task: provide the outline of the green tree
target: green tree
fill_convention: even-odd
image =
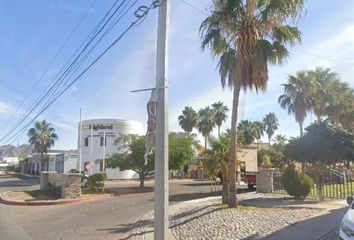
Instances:
[[[44,121],[37,121],[34,126],[33,128],[29,129],[28,134],[27,134],[29,138],[29,143],[33,146],[34,146],[35,151],[40,154],[40,162],[41,166],[40,167],[41,171],[44,171],[44,160],[43,156],[47,151],[49,149],[53,146],[54,146],[55,142],[58,138],[53,127],[51,127],[51,123],[46,122],[46,120],[42,120]],[[47,169],[48,171],[48,167],[47,165]]]
[[[264,134],[265,128],[264,124],[262,123],[264,122],[259,121],[255,121],[254,124],[254,126],[256,130],[256,136],[257,144],[257,148],[260,149],[260,140]]]
[[[183,113],[179,116],[178,117],[179,124],[181,127],[188,135],[189,136],[193,129],[194,128],[197,126],[198,120],[198,113],[191,107],[190,106],[186,106],[182,112]]]
[[[271,166],[278,169],[283,170],[286,165],[288,162],[285,157],[283,153],[282,149],[272,148],[268,149],[259,149],[257,152],[257,156],[258,166],[268,165],[267,161],[270,161]]]
[[[267,1],[259,0],[215,0],[213,3],[210,15],[201,24],[200,29],[203,49],[209,47],[214,57],[219,57],[219,64],[218,64],[222,87],[228,86],[233,89],[233,102],[231,122],[231,135],[229,163],[230,185],[229,207],[237,207],[236,189],[237,131],[236,127],[238,115],[239,96],[241,88],[245,90],[255,88],[257,91],[266,89],[268,77],[268,63],[274,64],[283,63],[289,54],[286,45],[288,44],[292,45],[300,41],[300,31],[295,27],[288,25],[289,19],[296,19],[303,6],[303,0],[271,0]]]
[[[354,141],[353,143],[354,136],[336,124],[332,124],[328,121],[317,121],[306,128],[306,133],[301,137],[290,140],[288,145],[286,146],[285,151],[286,156],[290,159],[302,162],[308,164],[307,168],[317,187],[320,194],[320,200],[323,200],[322,188],[327,176],[329,168],[339,162],[342,162],[346,160],[350,160],[354,158]]]
[[[194,155],[193,146],[196,144],[193,138],[189,137],[178,137],[176,133],[170,133],[169,136],[169,168],[175,170],[182,170],[185,165],[192,159]]]
[[[198,113],[199,115],[199,121],[197,125],[198,131],[202,134],[205,139],[205,152],[207,149],[207,145],[208,137],[210,136],[210,132],[212,131],[215,126],[214,110],[209,107],[205,107],[205,108],[200,109]]]
[[[284,94],[279,97],[278,101],[281,107],[288,110],[288,114],[295,114],[295,120],[299,123],[300,131],[300,136],[304,135],[303,134],[303,124],[308,112],[312,110],[312,107],[314,103],[314,93],[316,88],[313,80],[306,71],[300,71],[293,75],[289,75],[288,79],[288,83],[282,85],[284,88]]]
[[[230,133],[222,133],[218,139],[217,139],[213,137],[209,138],[211,159],[215,160],[218,164],[219,168],[221,169],[222,175],[222,185],[223,183],[222,192],[222,200],[223,204],[228,202],[229,190],[228,168],[227,167],[229,160]]]
[[[117,138],[115,142],[119,145],[119,149],[122,153],[116,153],[114,154],[106,160],[106,168],[118,168],[122,171],[127,170],[132,170],[138,174],[141,188],[144,187],[144,183],[146,176],[154,175],[154,155],[150,154],[146,163],[144,158],[145,152],[145,136],[131,135],[125,135]]]
[[[279,125],[279,121],[275,114],[275,113],[270,112],[264,117],[263,121],[264,127],[265,125],[265,130],[268,136],[269,146],[270,147],[271,138],[276,130],[277,130]]]
[[[339,77],[337,73],[333,72],[328,68],[316,67],[315,70],[308,71],[308,76],[313,79],[314,85],[314,92],[312,105],[312,109],[318,120],[319,121],[322,117],[327,115],[327,108],[333,97],[332,92],[330,88],[330,84],[335,81],[339,81]]]
[[[254,142],[254,141],[257,137],[258,136],[257,127],[254,123],[254,122],[247,120],[241,120],[237,127],[239,137],[238,138],[240,144],[244,145],[248,145]]]
[[[220,101],[213,104],[212,105],[213,111],[214,109],[215,119],[215,123],[218,127],[218,137],[220,137],[220,130],[222,123],[226,121],[228,111],[229,111],[228,107],[223,104],[224,103]]]
[[[274,137],[275,143],[275,145],[279,146],[283,146],[285,145],[287,141],[287,137],[285,135],[279,134]]]

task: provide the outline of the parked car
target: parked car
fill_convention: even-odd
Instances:
[[[345,214],[341,222],[339,232],[339,239],[342,240],[353,240],[354,238],[354,205],[353,198],[354,197],[350,196],[348,197],[347,198],[347,202],[350,207],[346,213]]]

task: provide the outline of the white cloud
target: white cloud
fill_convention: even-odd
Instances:
[[[11,108],[10,104],[7,103],[3,101],[0,101],[0,114],[6,114],[10,113],[12,108]]]

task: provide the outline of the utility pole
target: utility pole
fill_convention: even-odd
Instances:
[[[157,43],[156,66],[156,87],[158,95],[157,99],[156,120],[155,161],[155,191],[154,214],[154,240],[164,240],[168,239],[167,233],[168,229],[168,204],[169,206],[168,197],[169,192],[168,189],[168,112],[167,101],[168,95],[167,82],[167,69],[168,65],[167,61],[168,51],[168,33],[170,0],[159,0],[158,21]]]
[[[81,111],[81,107],[80,110],[80,128],[79,132],[80,130],[79,139],[79,152],[80,150],[79,155],[79,165],[78,170],[79,168],[79,172],[81,175],[82,163],[82,124]]]

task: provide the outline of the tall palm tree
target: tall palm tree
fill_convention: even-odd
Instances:
[[[188,137],[194,128],[197,126],[198,120],[198,114],[192,107],[188,106],[186,106],[182,112],[182,114],[178,116],[179,126],[180,124],[181,128],[187,133]]]
[[[207,142],[211,132],[215,126],[214,111],[210,107],[207,107],[200,109],[198,113],[199,115],[199,120],[197,124],[198,131],[202,134],[205,139],[205,152],[207,149]]]
[[[339,80],[339,77],[337,73],[333,72],[328,68],[316,67],[315,70],[309,71],[308,72],[309,77],[313,79],[314,89],[314,94],[313,98],[312,109],[317,118],[318,122],[320,120],[322,116],[326,116],[327,114],[327,108],[331,99],[332,91],[330,87],[331,82]]]
[[[239,136],[239,140],[241,140],[240,144],[241,143],[243,145],[248,145],[254,142],[254,141],[257,137],[257,130],[256,125],[252,122],[248,120],[240,120],[242,121],[238,124],[237,128]]]
[[[307,72],[303,71],[299,71],[294,75],[289,75],[288,79],[288,83],[282,85],[284,88],[284,94],[279,97],[278,101],[283,109],[287,109],[289,114],[295,114],[295,120],[299,123],[300,131],[300,136],[303,136],[303,124],[308,112],[312,110],[312,108],[314,101],[314,93],[316,88],[313,79],[309,76]]]
[[[277,130],[279,125],[279,121],[275,114],[276,113],[270,112],[264,117],[263,121],[265,128],[265,130],[268,136],[269,144],[269,148],[271,144],[271,138],[276,130]]]
[[[346,127],[347,123],[348,117],[350,117],[354,111],[354,90],[350,87],[348,83],[342,82],[338,80],[330,81],[329,87],[330,91],[330,100],[326,109],[327,113],[329,119]]]
[[[256,121],[252,124],[254,124],[254,127],[256,131],[257,148],[260,149],[260,140],[264,134],[265,128],[264,124],[262,124],[264,123],[260,121]]]
[[[224,103],[220,101],[213,104],[212,103],[212,107],[215,113],[215,123],[218,127],[218,137],[220,137],[220,128],[223,122],[225,122],[227,117],[227,114],[229,110],[229,108],[223,104]]]
[[[46,120],[42,120],[44,121],[37,121],[34,126],[33,128],[29,129],[28,134],[27,134],[29,138],[29,143],[33,146],[34,146],[35,151],[40,154],[40,160],[41,168],[40,166],[41,171],[45,170],[44,167],[44,161],[43,154],[47,152],[47,150],[51,148],[54,144],[58,137],[55,133],[55,128],[51,127],[51,123],[46,122]]]
[[[228,185],[229,187],[228,176],[228,169],[227,167],[229,159],[230,134],[226,133],[222,133],[217,139],[213,137],[209,137],[210,149],[212,157],[218,161],[220,168],[222,172],[222,182],[223,186],[222,191],[222,202],[226,204],[228,201],[229,190]]]
[[[200,28],[202,41],[202,49],[209,47],[214,57],[219,57],[219,64],[218,64],[222,87],[228,86],[233,89],[233,102],[231,122],[231,134],[229,164],[230,188],[229,207],[237,207],[236,189],[237,129],[236,127],[238,115],[239,94],[241,89],[254,88],[258,91],[266,89],[268,77],[268,63],[274,64],[283,63],[289,54],[286,45],[288,44],[292,45],[300,41],[300,31],[295,27],[288,25],[288,19],[297,19],[303,6],[303,0],[270,0],[266,1],[260,0],[214,0],[212,8],[211,15],[206,18],[202,23]]]

